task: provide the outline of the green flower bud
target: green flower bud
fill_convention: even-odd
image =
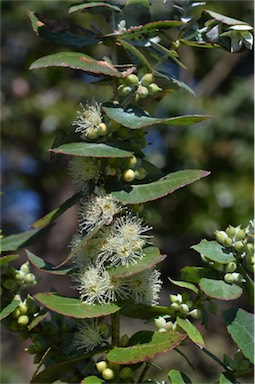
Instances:
[[[196,319],[198,319],[202,317],[202,311],[199,309],[193,309],[193,310],[189,312],[189,315]]]
[[[155,83],[153,83],[148,86],[148,91],[150,95],[152,95],[161,91],[162,91],[162,88],[158,87],[159,86]]]
[[[23,272],[25,274],[29,273],[30,271],[30,267],[29,262],[24,263],[22,266],[21,264],[20,271]]]
[[[187,315],[189,312],[189,308],[187,304],[181,304],[179,309],[181,313]]]
[[[235,271],[237,267],[236,263],[235,262],[231,262],[225,265],[225,272],[229,272],[231,273]]]
[[[104,123],[100,123],[98,127],[97,131],[100,136],[105,136],[108,132],[108,128],[106,124]]]
[[[214,269],[218,271],[223,272],[225,267],[224,264],[218,263],[219,262],[214,262],[212,266],[213,266]]]
[[[127,182],[132,182],[134,180],[135,176],[135,171],[131,169],[126,169],[123,173],[123,179]]]
[[[96,129],[92,127],[90,127],[84,135],[81,135],[81,137],[82,139],[87,138],[91,140],[96,139],[98,137],[98,133]]]
[[[236,228],[230,225],[226,228],[226,232],[229,237],[232,238],[234,237],[236,232]]]
[[[25,273],[21,271],[17,271],[17,273],[15,275],[15,279],[19,281],[23,281],[24,277],[25,277]]]
[[[164,328],[166,324],[166,322],[165,318],[164,318],[160,316],[161,317],[159,317],[156,319],[154,319],[154,323],[157,328]]]
[[[147,88],[143,86],[139,86],[136,92],[139,96],[141,98],[146,98],[148,96],[149,92]]]
[[[98,361],[100,362],[96,363],[96,367],[98,371],[98,372],[102,373],[108,366],[106,361]]]
[[[22,326],[27,326],[25,325],[29,324],[29,317],[26,315],[21,315],[18,319],[18,324]]]
[[[18,318],[21,314],[20,310],[18,309],[20,308],[16,308],[12,313],[12,315],[14,318]]]
[[[233,244],[235,245],[233,245],[235,250],[239,252],[243,252],[245,248],[245,244],[241,241],[238,241]]]
[[[143,204],[134,204],[133,203],[132,208],[135,212],[140,213],[143,209],[144,205],[143,207]]]
[[[28,308],[26,304],[24,303],[20,303],[18,307],[19,310],[21,314],[26,314],[28,312]]]
[[[132,155],[131,157],[126,160],[126,163],[127,167],[132,167],[136,165],[137,164],[137,160],[136,156]]]
[[[234,281],[239,283],[244,282],[246,281],[244,280],[242,275],[240,273],[234,272],[233,271],[232,275],[234,279]]]
[[[148,73],[144,75],[141,79],[141,81],[140,81],[143,86],[148,86],[152,83],[154,78],[152,73]]]
[[[244,230],[240,229],[236,232],[235,236],[235,240],[237,241],[242,240],[246,237],[246,234]]]
[[[165,326],[166,327],[164,327],[166,331],[169,331],[173,329],[173,322],[172,321],[168,321]]]
[[[173,303],[178,301],[179,303],[179,299],[177,295],[171,294],[169,296],[171,302]]]
[[[147,175],[147,171],[143,168],[137,168],[139,169],[135,170],[135,178],[139,180],[143,180],[146,176]]]
[[[220,243],[220,244],[224,244],[225,239],[229,238],[228,237],[228,236],[225,231],[220,231],[216,230],[215,233],[216,241]]]
[[[178,325],[176,321],[173,323],[172,330],[175,331],[176,331],[176,330],[178,327]]]
[[[133,370],[129,367],[125,367],[121,369],[120,372],[120,378],[123,380],[127,380],[132,379],[133,374]]]
[[[128,345],[129,343],[129,338],[127,334],[123,335],[120,339],[120,346],[124,347]]]
[[[157,331],[160,333],[165,333],[168,331],[164,328],[161,328]]]
[[[232,239],[228,237],[224,240],[223,245],[227,247],[231,247],[233,244]]]
[[[127,84],[131,86],[137,86],[139,84],[139,80],[137,76],[135,74],[131,74],[127,76],[124,80],[126,83]]]
[[[126,86],[124,87],[119,91],[119,95],[123,97],[124,97],[128,95],[129,95],[132,90],[132,88],[130,86]]]
[[[178,311],[180,306],[177,302],[175,302],[171,304],[170,307],[174,309],[176,311]]]
[[[104,369],[102,373],[102,377],[106,380],[110,380],[114,379],[114,371],[112,369],[108,368]]]
[[[34,274],[30,273],[28,273],[24,278],[24,283],[29,285],[33,285],[37,282],[36,281]]]
[[[232,273],[227,273],[224,275],[224,279],[226,283],[230,284],[234,283],[235,279]]]

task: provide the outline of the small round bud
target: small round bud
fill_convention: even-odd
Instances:
[[[229,237],[232,238],[234,237],[236,232],[236,228],[230,225],[226,228],[226,232]]]
[[[179,302],[179,299],[177,295],[171,294],[169,296],[170,300],[172,303],[177,302]]]
[[[30,267],[29,262],[25,262],[27,263],[22,264],[20,268],[20,271],[24,273],[25,274],[29,273],[30,271]]]
[[[148,91],[150,95],[152,95],[161,91],[162,91],[162,88],[158,87],[159,86],[155,83],[153,83],[148,86]]]
[[[166,320],[162,317],[161,316],[159,317],[158,318],[154,320],[154,323],[157,328],[164,328],[166,324]]]
[[[131,74],[127,76],[124,80],[128,85],[133,86],[137,86],[139,84],[139,80],[137,76],[135,74]]]
[[[132,167],[136,165],[137,164],[137,160],[136,156],[132,155],[131,157],[126,160],[126,163],[127,167]]]
[[[226,283],[230,284],[234,283],[235,279],[232,273],[227,273],[224,275],[224,279]]]
[[[193,318],[198,319],[202,317],[202,311],[199,309],[194,309],[188,314],[191,315]]]
[[[128,345],[129,343],[129,338],[127,334],[123,335],[120,339],[120,346],[124,347]]]
[[[87,138],[91,140],[96,139],[98,136],[97,130],[95,128],[91,127],[90,127],[84,135],[81,135],[81,138]]]
[[[172,330],[175,331],[177,329],[178,325],[176,321],[173,323]]]
[[[132,378],[133,374],[133,370],[129,367],[125,367],[121,369],[120,372],[120,378],[123,380],[128,380]]]
[[[25,273],[21,271],[17,271],[17,273],[15,275],[15,279],[19,281],[23,281],[24,277],[25,277]]]
[[[189,313],[189,309],[188,305],[184,304],[181,304],[179,309],[181,313],[187,315]]]
[[[233,271],[232,275],[234,279],[234,281],[240,283],[245,281],[243,278],[243,277],[240,273],[234,272]]]
[[[29,273],[25,276],[24,281],[24,283],[31,285],[33,285],[36,281],[34,274],[30,273]]]
[[[106,380],[110,380],[114,379],[114,371],[112,369],[108,368],[104,369],[102,373],[102,377]]]
[[[135,177],[135,173],[134,170],[130,169],[128,169],[124,171],[123,174],[123,179],[127,182],[131,182],[133,181]]]
[[[102,373],[108,366],[106,361],[98,361],[100,362],[96,363],[96,367],[98,371],[98,372]]]
[[[225,265],[225,272],[229,272],[231,273],[235,271],[237,267],[236,263],[235,262],[231,262]]]
[[[41,352],[45,351],[46,347],[45,343],[43,341],[39,341],[39,340],[35,342],[34,345],[34,349],[35,347],[36,352]]]
[[[12,313],[12,315],[14,318],[18,318],[21,314],[20,310],[18,309],[20,308],[16,308]]]
[[[149,92],[147,88],[143,86],[139,86],[136,92],[139,96],[141,98],[146,98],[148,96]]]
[[[21,314],[26,314],[28,310],[28,308],[26,304],[24,303],[20,303],[18,307],[19,310]]]
[[[148,73],[144,75],[141,79],[141,81],[140,81],[143,86],[148,86],[152,83],[154,78],[152,73]]]
[[[98,127],[97,131],[100,136],[105,136],[108,132],[108,128],[106,124],[104,123],[100,123]]]
[[[175,302],[171,304],[170,307],[174,309],[176,311],[178,311],[180,306],[177,302]]]
[[[245,238],[246,234],[244,230],[240,229],[236,232],[235,236],[235,240],[237,241],[242,240]]]
[[[129,86],[127,86],[123,87],[119,92],[119,95],[123,97],[129,95],[129,94],[132,90],[133,89]]]
[[[243,242],[242,241],[238,241],[233,244],[235,245],[233,245],[235,250],[239,252],[243,252],[245,248],[245,246]]]
[[[233,245],[232,240],[232,239],[228,237],[224,240],[223,245],[227,247],[231,247]]]
[[[21,315],[18,319],[18,324],[22,326],[27,326],[25,325],[29,324],[29,319],[27,315]]]
[[[135,178],[139,180],[143,180],[146,176],[147,175],[147,171],[143,168],[137,168],[139,169],[135,170]]]
[[[165,326],[166,327],[164,327],[166,331],[172,330],[173,328],[173,322],[172,321],[168,321]]]
[[[106,176],[115,176],[117,172],[117,169],[116,168],[109,165],[108,164],[105,168],[104,172]]]
[[[215,233],[216,241],[220,243],[220,244],[224,244],[225,239],[229,238],[228,237],[228,236],[225,231],[220,231],[216,230]]]

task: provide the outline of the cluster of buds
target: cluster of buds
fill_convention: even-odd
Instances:
[[[8,325],[9,329],[10,329],[15,332],[20,332],[20,336],[21,338],[25,337],[26,339],[26,332],[25,332],[28,326],[35,318],[38,314],[39,310],[39,306],[37,305],[32,297],[28,297],[24,300],[22,301],[21,297],[18,293],[14,296],[14,300],[20,301],[16,309],[11,313],[12,319]]]
[[[184,317],[190,316],[197,319],[202,317],[202,313],[201,309],[195,308],[194,309],[194,304],[189,295],[186,291],[185,293],[181,294],[170,294],[170,299],[171,303],[170,307],[174,310],[175,314],[179,316]]]
[[[123,159],[109,158],[105,167],[104,173],[108,176],[113,176],[117,178],[117,180],[123,180],[128,183],[133,181],[135,179],[139,180],[143,180],[147,175],[147,171],[142,166],[142,160],[134,155],[124,160]]]
[[[96,367],[99,373],[101,374],[103,379],[109,381],[113,381],[116,376],[115,370],[118,369],[119,371],[119,375],[120,379],[124,382],[128,382],[133,381],[133,370],[129,367],[124,367],[120,369],[119,370],[120,367],[107,362],[108,361],[103,360],[96,362]]]
[[[4,279],[3,284],[1,288],[1,294],[4,288],[5,289],[12,292],[16,292],[20,290],[20,288],[24,288],[33,286],[37,283],[35,275],[32,273],[30,267],[29,262],[25,262],[27,263],[22,264],[19,270],[9,266],[4,270],[5,275],[6,273],[6,278]]]
[[[234,356],[234,358],[229,357],[231,356],[224,355],[224,363],[232,370],[236,372],[239,377],[240,374],[240,376],[246,372],[248,372],[253,369],[253,367],[249,360],[245,358],[241,351],[238,349]]]
[[[134,99],[136,102],[147,97],[155,94],[162,90],[154,81],[154,77],[152,73],[146,73],[145,76],[144,74],[140,80],[135,74],[131,74],[124,79],[122,84],[118,87],[118,92],[121,97],[125,97],[131,94],[133,95]]]

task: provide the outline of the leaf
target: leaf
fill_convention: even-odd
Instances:
[[[2,266],[9,263],[10,262],[15,260],[19,258],[21,256],[17,254],[10,254],[12,255],[2,256],[0,259],[0,265]]]
[[[108,3],[102,2],[89,2],[91,3],[75,5],[70,7],[68,14],[79,11],[83,12],[92,8],[99,7],[99,8],[103,8],[103,7],[107,9],[117,11],[115,12],[120,12],[121,10],[119,7]]]
[[[38,228],[42,228],[53,222],[59,217],[69,208],[78,202],[80,198],[80,195],[81,194],[77,193],[67,200],[57,208],[53,210],[37,221],[31,225],[31,227],[36,229]]]
[[[185,69],[187,69],[185,65],[180,61],[177,59],[178,55],[176,51],[174,50],[170,50],[159,44],[152,41],[151,40],[151,45],[152,49],[156,51],[156,56],[158,59],[159,60],[164,57],[165,58],[169,58],[172,60],[181,67]]]
[[[207,9],[205,9],[204,12],[208,14],[216,20],[221,22],[225,24],[231,25],[235,25],[237,24],[242,25],[246,25],[248,24],[244,22],[227,16],[221,14]]]
[[[120,78],[123,75],[113,66],[105,61],[98,61],[87,55],[83,53],[73,52],[62,52],[46,56],[45,56],[33,62],[29,69],[33,69],[44,68],[55,66],[60,67],[69,67],[69,68],[82,70],[91,74],[100,75],[106,75]]]
[[[223,264],[228,264],[228,263],[236,260],[236,259],[232,251],[215,241],[207,241],[206,239],[202,239],[200,243],[191,247],[193,249],[202,254],[207,258],[210,260]]]
[[[227,301],[236,299],[241,296],[243,292],[242,288],[235,284],[228,284],[226,283],[222,280],[218,280],[206,278],[202,278],[199,283],[199,285],[201,289],[207,296],[221,300],[225,300]]]
[[[236,384],[239,382],[237,382],[235,377],[229,372],[224,372],[220,374],[219,380],[219,384]]]
[[[177,317],[176,320],[177,320],[177,324],[185,331],[190,339],[197,345],[201,348],[202,348],[206,345],[204,345],[204,341],[202,336],[198,329],[186,318],[187,319],[183,319],[179,317]]]
[[[208,115],[192,115],[180,116],[168,118],[155,118],[150,116],[143,111],[139,109],[134,107],[132,108],[124,109],[118,105],[111,103],[105,103],[102,108],[108,117],[113,120],[131,129],[136,129],[143,128],[157,124],[168,124],[178,126],[187,126],[204,121],[205,120],[212,117]]]
[[[5,318],[17,308],[20,302],[19,300],[14,299],[7,305],[2,310],[1,308],[0,319],[1,320]]]
[[[40,323],[48,314],[48,312],[46,308],[43,308],[30,323],[27,328],[28,330],[29,331],[30,331]]]
[[[65,275],[72,271],[74,268],[74,266],[68,266],[57,268],[52,264],[44,260],[30,252],[31,251],[26,250],[26,252],[28,259],[32,265],[41,270],[52,274],[61,275]]]
[[[169,370],[168,376],[171,384],[192,384],[192,383],[188,376],[184,373],[180,371],[178,371],[174,369],[173,368],[170,372]]]
[[[118,278],[125,278],[138,273],[155,266],[157,264],[163,261],[166,257],[166,255],[160,255],[159,249],[156,247],[148,247],[144,249],[143,250],[144,255],[142,259],[137,260],[137,261],[134,265],[124,266],[120,266],[108,269],[108,271],[111,277]]]
[[[121,314],[122,314],[129,317],[134,318],[149,320],[159,316],[168,315],[172,315],[174,314],[174,310],[172,308],[163,306],[154,306],[142,304],[134,304],[130,302],[124,302],[121,308]]]
[[[107,359],[112,363],[117,364],[134,364],[145,361],[150,360],[156,356],[160,354],[164,353],[174,348],[182,342],[186,336],[177,332],[171,332],[161,333],[150,331],[140,331],[141,339],[141,344],[138,340],[136,345],[130,347],[122,348],[115,348],[110,351],[107,355]]]
[[[118,43],[122,45],[122,46],[129,56],[134,64],[139,65],[139,66],[144,68],[147,72],[151,72],[152,70],[150,65],[148,61],[144,55],[136,48],[131,44],[119,38]]]
[[[186,40],[184,39],[180,39],[180,42],[186,45],[194,47],[205,48],[216,48],[220,47],[220,45],[215,43],[210,43],[202,41],[202,42]]]
[[[26,247],[37,242],[39,238],[50,230],[52,226],[48,226],[44,228],[28,231],[8,236],[3,238],[1,243],[2,251],[15,251],[22,248]]]
[[[163,197],[177,190],[198,180],[203,177],[207,176],[210,172],[202,170],[184,170],[171,173],[156,181],[146,184],[130,185],[126,186],[126,189],[119,190],[114,191],[110,191],[111,193],[116,199],[129,204],[137,204],[155,200]]]
[[[104,316],[117,312],[120,308],[117,304],[107,304],[103,305],[99,304],[94,304],[94,305],[83,303],[80,299],[65,297],[59,295],[55,293],[48,292],[46,293],[39,293],[33,296],[34,298],[47,308],[58,313],[60,313],[66,316],[77,318],[92,318]]]
[[[113,157],[124,158],[132,156],[133,152],[121,149],[113,146],[100,143],[94,143],[76,142],[74,143],[70,143],[64,144],[57,148],[50,149],[50,153],[51,152],[58,154],[62,154],[75,156],[90,157],[108,158]]]
[[[174,285],[185,288],[191,290],[197,294],[198,294],[199,290],[198,289],[194,284],[187,282],[182,281],[178,281],[172,280],[172,279],[168,277],[168,278]]]
[[[227,324],[227,329],[232,338],[237,345],[242,351],[245,357],[254,365],[254,314],[248,312],[240,308],[231,308],[223,312],[223,316],[226,324]]]
[[[191,267],[187,266],[181,269],[181,278],[186,281],[194,283],[199,283],[200,279],[203,277],[205,277],[210,270],[210,268],[198,267]]]
[[[181,21],[164,20],[162,21],[156,21],[148,23],[143,25],[132,27],[127,30],[118,36],[122,38],[122,39],[133,40],[141,38],[147,38],[152,37],[152,35],[158,34],[158,32],[165,30],[185,24]]]

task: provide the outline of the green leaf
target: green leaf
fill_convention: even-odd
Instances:
[[[132,156],[133,152],[121,149],[113,146],[100,143],[94,143],[76,142],[74,143],[70,143],[64,144],[57,148],[50,149],[50,153],[51,152],[58,154],[62,154],[75,156],[90,157],[109,158],[113,157],[124,158]]]
[[[198,180],[203,177],[207,176],[210,172],[202,170],[184,170],[171,173],[156,181],[146,184],[131,185],[127,185],[125,191],[123,188],[122,190],[110,191],[111,193],[116,199],[129,204],[137,204],[155,200],[163,197],[177,190]]]
[[[117,12],[120,12],[121,10],[120,8],[114,5],[108,3],[102,2],[89,2],[91,3],[75,5],[70,7],[68,14],[79,11],[83,12],[91,9],[92,8],[98,7],[103,8],[108,8],[109,10],[113,10]]]
[[[150,360],[156,356],[160,354],[164,353],[174,348],[182,342],[186,336],[177,332],[173,332],[161,333],[150,331],[140,331],[141,339],[142,344],[137,341],[137,345],[133,346],[124,348],[115,348],[110,351],[107,355],[107,359],[111,362],[117,364],[134,364],[145,361]]]
[[[113,277],[116,278],[125,278],[143,271],[150,268],[154,267],[157,264],[163,261],[166,257],[166,255],[160,255],[159,249],[156,247],[148,247],[144,249],[143,250],[144,255],[142,259],[138,259],[136,263],[137,264],[126,266],[120,266],[108,269],[109,274]]]
[[[81,384],[101,384],[105,383],[105,381],[101,379],[96,376],[91,376],[84,378],[81,382]]]
[[[2,266],[9,263],[10,262],[15,260],[19,258],[21,256],[17,254],[10,254],[12,255],[2,256],[0,259],[0,265]]]
[[[131,44],[119,38],[118,43],[122,45],[122,46],[129,56],[134,64],[139,65],[139,67],[143,67],[147,72],[151,72],[152,70],[150,65],[148,61],[144,55],[136,48]]]
[[[236,378],[229,372],[224,372],[220,374],[219,380],[219,384],[237,384]]]
[[[19,300],[14,299],[7,305],[2,310],[1,308],[0,319],[1,320],[5,318],[17,308],[20,302]]]
[[[15,251],[22,248],[26,247],[37,242],[40,237],[46,233],[51,229],[51,226],[47,226],[46,228],[33,230],[31,231],[26,231],[21,233],[8,236],[3,238],[1,242],[1,250],[4,251]]]
[[[227,329],[232,338],[247,359],[254,365],[254,314],[248,312],[240,308],[232,308],[223,312],[224,320],[227,325]]]
[[[73,264],[71,267],[70,265],[68,266],[56,268],[54,265],[44,260],[30,252],[31,251],[26,250],[26,252],[28,259],[32,265],[41,270],[52,274],[61,275],[65,275],[73,271],[74,267]]]
[[[236,259],[232,251],[215,241],[207,241],[206,239],[202,239],[200,243],[191,247],[193,249],[202,254],[207,258],[210,260],[223,264],[227,264],[232,261],[235,261]]]
[[[199,291],[197,287],[193,284],[188,282],[182,281],[178,281],[172,280],[172,279],[168,277],[168,278],[174,285],[185,288],[191,290],[197,294],[198,294]]]
[[[168,315],[172,315],[174,314],[174,310],[172,308],[163,306],[153,306],[142,304],[134,304],[130,302],[124,302],[121,308],[121,314],[122,314],[129,317],[134,318],[149,320],[159,316]]]
[[[243,292],[242,288],[235,284],[228,284],[226,283],[222,280],[218,280],[206,278],[202,278],[199,283],[199,285],[201,289],[207,296],[221,300],[225,300],[227,301],[236,299],[241,296]]]
[[[98,75],[106,75],[120,78],[123,75],[113,66],[105,61],[98,61],[87,55],[83,53],[73,52],[62,52],[43,57],[35,61],[30,67],[30,69],[48,68],[53,66],[62,67],[68,67],[74,69],[82,70],[91,74]]]
[[[208,14],[216,20],[228,25],[235,25],[237,24],[242,25],[246,25],[248,24],[244,22],[227,16],[221,14],[207,9],[205,9],[204,12]]]
[[[174,50],[170,50],[159,44],[152,41],[151,40],[151,45],[152,49],[156,51],[156,56],[158,59],[159,60],[164,57],[165,59],[169,58],[172,60],[181,67],[185,69],[187,69],[185,65],[180,61],[177,59],[178,55],[176,51]],[[155,56],[155,53],[154,54]]]
[[[77,193],[67,200],[57,208],[53,210],[37,221],[31,225],[31,227],[36,229],[38,228],[42,228],[53,222],[59,217],[69,208],[78,202],[80,198],[80,194],[78,193]]]
[[[210,270],[210,268],[198,267],[191,267],[187,266],[181,269],[181,278],[186,281],[194,283],[199,283],[200,279],[203,277],[205,277]]]
[[[177,317],[177,323],[187,334],[190,339],[197,345],[201,348],[205,347],[204,346],[204,341],[202,336],[198,329],[186,318],[187,319],[183,319],[179,317]]]
[[[65,297],[59,295],[55,293],[48,292],[46,293],[39,293],[34,296],[34,298],[47,308],[58,313],[60,313],[66,316],[77,318],[92,318],[104,316],[117,312],[120,308],[117,304],[107,304],[103,305],[99,304],[95,304],[93,305],[84,303],[80,299]]]
[[[150,116],[143,111],[135,107],[124,109],[118,105],[111,103],[105,103],[102,108],[108,117],[113,120],[131,129],[136,129],[143,128],[157,124],[166,124],[178,126],[187,126],[201,122],[208,119],[212,117],[208,115],[192,115],[180,116],[168,118],[155,118]]]
[[[40,323],[48,314],[48,312],[46,308],[43,308],[30,323],[27,328],[28,330],[29,331],[30,331]]]
[[[89,31],[89,36],[84,37],[73,33],[68,31],[70,29],[70,25],[65,22],[46,17],[40,14],[33,12],[28,12],[28,15],[31,21],[33,29],[37,35],[41,36],[41,37],[56,43],[62,44],[78,48],[86,46],[93,44],[98,43],[98,40],[93,33],[94,32]],[[80,28],[77,25],[76,28]]]
[[[188,376],[184,373],[180,371],[178,371],[174,369],[173,368],[170,372],[169,370],[168,376],[171,384],[192,384],[192,383]]]
[[[184,39],[180,39],[180,42],[186,45],[194,47],[205,48],[216,48],[221,46],[215,43],[202,42],[186,40]]]

